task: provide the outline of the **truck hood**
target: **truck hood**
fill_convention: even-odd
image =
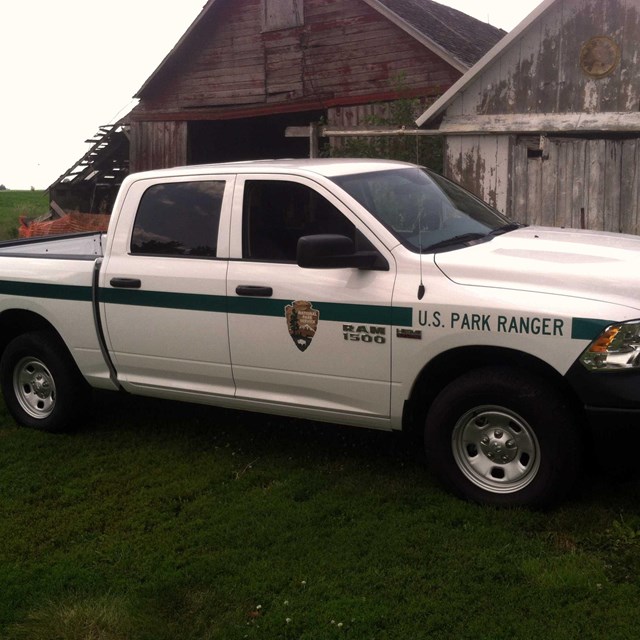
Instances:
[[[495,237],[490,241],[453,251],[438,253],[434,256],[435,263],[446,276],[456,283],[473,286],[494,287],[573,296],[640,309],[640,237],[613,233],[541,227],[526,227]]]

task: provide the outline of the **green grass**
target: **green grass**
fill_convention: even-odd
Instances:
[[[0,404],[0,638],[8,640],[243,639],[542,638],[636,638],[640,596],[640,518],[637,480],[616,486],[597,479],[589,483],[580,497],[554,512],[498,511],[464,503],[442,492],[420,460],[399,435],[98,393],[91,420],[77,434],[53,436],[15,427]]]
[[[23,215],[31,218],[39,216],[47,212],[49,208],[49,203],[47,193],[43,191],[34,191],[4,190],[0,192],[0,240],[18,238],[19,217]]]

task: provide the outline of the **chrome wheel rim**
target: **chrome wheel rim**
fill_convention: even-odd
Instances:
[[[56,399],[56,390],[53,377],[44,363],[33,357],[27,357],[20,360],[14,369],[13,384],[14,393],[22,409],[30,416],[37,419],[47,418],[54,410]]]
[[[534,431],[522,417],[506,408],[498,406],[480,406],[467,411],[457,422],[452,433],[452,447],[454,459],[458,467],[470,482],[485,491],[504,494],[520,491],[532,482],[536,476],[540,466],[540,447]]]

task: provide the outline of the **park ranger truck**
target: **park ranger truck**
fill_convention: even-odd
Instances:
[[[560,499],[573,487],[590,452],[600,452],[605,462],[614,463],[631,447],[627,435],[640,427],[640,239],[633,236],[517,225],[452,183],[418,166],[390,161],[288,160],[185,167],[130,175],[121,186],[107,233],[3,243],[0,247],[0,382],[6,403],[17,423],[46,431],[61,431],[86,416],[91,387],[371,428],[420,432],[431,468],[459,495],[484,504],[542,506]]]

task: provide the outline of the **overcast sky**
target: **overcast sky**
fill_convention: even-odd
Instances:
[[[2,0],[0,11],[1,34],[0,39],[0,183],[11,189],[46,188],[88,151],[89,147],[84,141],[94,135],[100,125],[112,123],[135,105],[131,98],[168,53],[199,13],[206,0],[182,0],[163,3],[156,0],[111,0],[107,3],[93,0]],[[539,4],[541,0],[446,0],[441,2],[509,32]]]

